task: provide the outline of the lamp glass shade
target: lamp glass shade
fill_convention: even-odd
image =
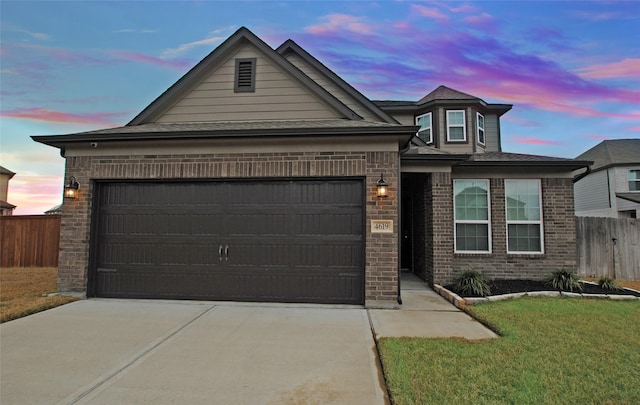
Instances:
[[[76,199],[78,196],[78,190],[79,189],[66,186],[65,185],[64,192],[64,196],[65,198]]]
[[[388,187],[386,184],[384,185],[377,184],[377,197],[383,197],[381,198],[388,197]]]
[[[380,178],[377,182],[377,197],[380,198],[384,198],[388,197],[388,185],[384,179],[382,172]]]
[[[71,176],[67,185],[64,186],[64,190],[63,194],[65,198],[74,199],[78,198],[79,183],[76,181],[75,177]]]

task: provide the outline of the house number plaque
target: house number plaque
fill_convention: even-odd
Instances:
[[[393,233],[393,220],[371,220],[371,232],[374,233]]]

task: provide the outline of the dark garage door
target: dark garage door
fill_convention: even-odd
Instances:
[[[294,302],[343,303],[361,304],[364,300],[363,186],[360,180],[297,180],[293,181],[241,181],[227,182],[99,183],[93,284],[96,296],[105,297]]]

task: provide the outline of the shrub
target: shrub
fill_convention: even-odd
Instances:
[[[552,275],[548,279],[546,284],[550,286],[555,289],[563,291],[569,291],[573,292],[574,290],[581,291],[583,287],[577,274],[568,270],[565,269],[552,272]]]
[[[491,294],[490,287],[484,275],[474,270],[464,270],[455,280],[455,288],[457,293],[462,295],[483,297]]]
[[[598,283],[601,288],[609,290],[622,290],[623,288],[617,283],[615,279],[605,276],[604,276],[599,279]]]

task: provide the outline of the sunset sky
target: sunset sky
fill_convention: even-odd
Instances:
[[[406,1],[162,1],[0,1],[0,6],[0,164],[17,174],[10,182],[8,202],[18,206],[14,214],[40,214],[62,201],[64,162],[57,149],[33,142],[30,135],[62,134],[124,125],[238,28],[244,25],[274,48],[291,38],[370,99],[417,100],[442,84],[494,103],[514,103],[514,108],[502,118],[503,151],[573,158],[605,139],[640,138],[640,1],[470,1],[466,2]]]

